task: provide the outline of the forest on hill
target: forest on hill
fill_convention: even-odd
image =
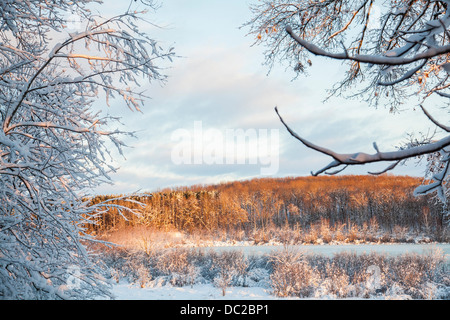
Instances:
[[[418,178],[406,176],[383,175],[379,176],[349,175],[341,176],[266,178],[232,182],[213,185],[200,185],[161,190],[147,195],[103,195],[94,197],[91,201],[95,203],[118,198],[112,202],[137,210],[138,214],[111,208],[99,214],[96,223],[88,226],[90,232],[98,234],[130,227],[144,227],[162,231],[174,230],[188,234],[199,233],[213,235],[221,234],[237,240],[250,239],[258,243],[265,242],[275,238],[283,242],[326,243],[337,241],[353,242],[358,240],[378,242],[398,242],[417,241],[418,237],[427,241],[449,242],[449,234],[445,223],[442,205],[430,196],[415,197],[412,192],[422,181]],[[132,201],[139,201],[142,206]]]

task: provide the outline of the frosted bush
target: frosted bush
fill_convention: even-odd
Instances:
[[[305,297],[310,296],[317,280],[317,277],[315,271],[307,262],[303,253],[286,247],[283,251],[274,253],[271,257],[271,260],[273,264],[273,271],[270,277],[273,294],[282,297],[292,296]]]
[[[228,287],[231,285],[241,285],[245,283],[247,269],[248,265],[248,262],[241,251],[233,251],[229,252],[223,252],[219,254],[212,256],[212,262],[211,269],[214,274],[213,284],[222,289],[222,294],[225,295],[226,289]]]
[[[245,256],[239,251],[222,252],[185,249],[162,250],[150,256],[142,253],[120,250],[110,252],[102,256],[110,277],[117,281],[123,279],[143,287],[172,285],[177,286],[191,285],[197,283],[211,283],[222,290],[222,294],[226,295],[226,289],[231,286],[256,287],[270,288],[274,295],[280,297],[318,298],[330,298],[334,299],[354,297],[365,298],[406,299],[447,299],[450,295],[450,275],[445,267],[442,252],[434,251],[422,255],[414,254],[407,254],[399,256],[391,256],[375,253],[366,254],[340,253],[331,257],[309,254],[287,246],[283,250],[262,256]]]
[[[319,286],[322,287],[322,291],[332,295],[340,298],[345,297],[349,294],[350,290],[349,276],[344,269],[340,267],[334,262],[329,263],[326,267],[327,272],[322,276],[324,278]]]
[[[408,228],[403,226],[395,225],[393,229],[393,233],[394,237],[397,241],[401,241],[405,242],[407,237],[408,232]]]
[[[270,284],[270,275],[268,270],[264,268],[253,268],[248,271],[247,276],[247,285],[250,287],[268,287]]]
[[[191,253],[190,250],[182,249],[178,249],[174,250],[168,250],[158,258],[156,267],[164,274],[170,276],[170,284],[177,286],[192,285],[199,274],[198,270],[195,266],[191,264],[190,257]]]
[[[152,279],[152,277],[149,271],[150,270],[142,265],[140,266],[139,266],[136,273],[137,273],[137,282],[141,288],[147,287],[150,282]]]
[[[329,222],[327,219],[321,219],[320,224],[320,233],[322,240],[326,243],[328,243],[332,241],[332,232],[330,227]]]
[[[270,276],[273,292],[276,296],[285,297],[292,296],[305,297],[309,297],[314,289],[316,278],[314,271],[305,261],[282,265],[278,265]]]
[[[431,294],[435,295],[429,289],[429,284],[436,281],[440,281],[443,275],[440,266],[443,266],[443,254],[436,251],[425,255],[411,254],[404,254],[396,259],[392,259],[390,266],[390,282],[396,283],[403,289],[405,293],[416,299],[427,299]]]

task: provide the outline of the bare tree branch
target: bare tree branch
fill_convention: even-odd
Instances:
[[[380,26],[368,28],[374,17],[373,10],[375,2],[370,0],[313,1],[261,0],[258,4],[250,7],[255,16],[245,25],[250,26],[250,34],[256,36],[256,43],[267,46],[265,53],[266,64],[272,65],[276,60],[287,63],[299,75],[312,65],[310,56],[314,55],[347,62],[343,80],[339,80],[331,91],[330,96],[343,94],[350,91],[348,96],[375,106],[385,105],[393,112],[410,105],[416,108],[416,103],[411,100],[422,95],[422,104],[434,93],[444,98],[450,98],[450,93],[444,92],[450,88],[450,17],[450,0],[422,1],[395,1],[385,2],[377,18]],[[385,169],[371,174],[382,174],[411,158],[426,158],[427,169],[424,175],[424,183],[416,189],[416,195],[434,192],[442,204],[446,216],[450,217],[448,198],[450,194],[450,156],[446,149],[450,143],[450,128],[438,116],[434,117],[421,105],[420,106],[426,117],[445,133],[437,141],[423,135],[420,139],[415,139],[390,152],[381,152],[374,143],[375,154],[361,152],[351,153],[339,153],[315,144],[300,136],[286,124],[275,107],[276,113],[288,132],[305,146],[332,158],[330,163],[313,174],[336,174],[351,166],[382,162],[391,163]],[[448,111],[448,101],[444,107]]]
[[[279,118],[290,134],[309,148],[331,157],[335,160],[327,166],[313,175],[317,175],[333,167],[341,165],[361,165],[374,162],[393,161],[398,161],[436,152],[450,145],[450,135],[443,138],[435,142],[429,144],[413,147],[407,149],[389,152],[378,152],[374,154],[368,154],[363,152],[359,152],[347,154],[343,154],[337,153],[329,149],[316,145],[301,137],[290,128],[285,122],[279,113],[277,107],[274,108]]]
[[[374,175],[380,175],[385,173],[389,171],[394,169],[402,160],[398,160],[398,161],[388,166],[388,167],[381,171],[377,172],[368,172],[369,174]]]
[[[302,39],[296,35],[290,26],[285,29],[295,41],[307,50],[312,53],[319,56],[323,56],[339,60],[350,60],[363,63],[368,63],[378,65],[391,65],[395,66],[409,64],[420,60],[433,58],[434,57],[450,53],[450,45],[446,45],[437,47],[430,48],[427,50],[412,57],[397,57],[379,56],[358,54],[351,56],[347,52],[341,53],[332,53],[324,50],[313,44]]]
[[[431,116],[425,108],[421,105],[420,106],[420,107],[424,113],[428,118],[431,122],[432,122],[437,126],[442,129],[446,131],[446,132],[450,132],[450,127],[448,126],[446,126],[438,122],[435,118]]]

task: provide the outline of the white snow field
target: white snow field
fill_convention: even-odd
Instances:
[[[113,287],[113,294],[117,300],[263,300],[280,299],[270,294],[270,289],[258,287],[233,287],[227,288],[225,297],[223,296],[221,290],[210,283],[206,284],[196,284],[192,286],[176,287],[169,285],[141,288],[138,286],[126,283],[119,283]]]

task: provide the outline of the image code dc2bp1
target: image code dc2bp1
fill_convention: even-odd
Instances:
[[[253,304],[247,305],[242,305],[236,304],[238,305],[225,305],[224,308],[224,314],[245,315],[259,315],[263,314],[267,315],[268,313],[268,305],[251,305]]]
[[[189,304],[186,306],[181,307],[180,312],[181,315],[204,315],[210,318],[214,314],[237,315],[268,315],[268,305],[252,304],[239,304],[233,305],[225,304],[223,308],[212,307],[202,306],[197,306]]]

